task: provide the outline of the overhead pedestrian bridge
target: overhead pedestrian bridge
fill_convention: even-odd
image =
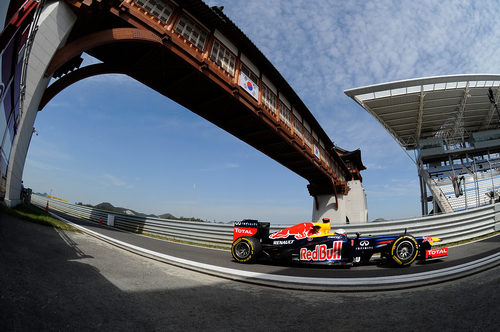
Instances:
[[[359,150],[349,151],[336,147],[307,107],[278,71],[250,40],[224,13],[222,7],[210,7],[198,0],[171,1],[167,0],[67,0],[44,3],[39,20],[39,26],[29,58],[27,73],[33,91],[27,91],[23,107],[30,116],[19,124],[25,135],[31,134],[36,112],[43,109],[59,92],[74,83],[94,75],[117,73],[128,75],[204,118],[267,155],[307,180],[309,192],[314,198],[313,219],[328,217],[342,222],[349,221],[363,222],[367,220],[365,192],[362,187],[360,171],[364,169]],[[13,169],[7,184],[6,200],[18,200],[23,167]],[[17,165],[24,165],[29,139],[26,145],[14,147],[11,159]],[[83,52],[97,59],[100,63],[81,67]],[[149,107],[146,100],[143,107]]]

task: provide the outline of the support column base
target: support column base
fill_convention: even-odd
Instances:
[[[314,195],[312,222],[319,222],[324,218],[329,218],[332,224],[343,225],[341,224],[358,223],[366,223],[368,220],[368,215],[366,199],[366,194],[361,182],[358,180],[348,181],[349,190],[347,195],[338,194],[336,199],[335,194]]]
[[[334,195],[318,195],[314,197],[313,207],[312,222],[320,222],[324,218],[329,218],[332,224],[346,224],[346,216],[343,199],[343,195],[337,195],[338,203]]]
[[[3,202],[4,205],[10,208],[16,207],[22,203],[22,200],[18,199],[19,200],[11,199],[5,199]]]

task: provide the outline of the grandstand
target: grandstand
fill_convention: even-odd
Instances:
[[[345,91],[347,95],[353,99],[377,119],[405,150],[414,152],[413,160],[417,166],[420,181],[422,214],[447,213],[478,207],[500,201],[500,112],[497,106],[500,95],[500,75],[454,75],[407,80],[364,87]]]
[[[444,196],[453,211],[458,211],[480,206],[490,204],[492,200],[498,200],[498,195],[500,188],[500,158],[490,159],[476,159],[466,164],[460,164],[448,166],[436,166],[423,170],[428,173],[431,180],[440,190],[439,194]]]

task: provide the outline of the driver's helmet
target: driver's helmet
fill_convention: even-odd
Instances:
[[[345,230],[343,229],[339,229],[335,230],[335,233],[339,235],[346,236],[347,234]]]

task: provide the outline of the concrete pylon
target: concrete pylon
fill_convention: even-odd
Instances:
[[[324,218],[329,218],[332,224],[341,225],[341,224],[358,223],[366,223],[368,220],[366,193],[360,180],[356,180],[347,182],[350,190],[347,195],[338,194],[336,198],[335,195],[318,195],[314,198],[312,220],[314,222],[319,222]]]
[[[56,50],[64,45],[76,20],[76,16],[65,3],[61,1],[57,1],[46,5],[42,11],[38,23],[38,30],[33,41],[26,72],[26,84],[24,100],[21,112],[21,118],[18,128],[18,132],[13,142],[7,175],[5,204],[9,206],[14,206],[20,203],[21,188],[21,184],[26,157],[29,146],[34,129],[34,124],[41,99],[50,81],[50,77],[44,77],[45,72]]]

